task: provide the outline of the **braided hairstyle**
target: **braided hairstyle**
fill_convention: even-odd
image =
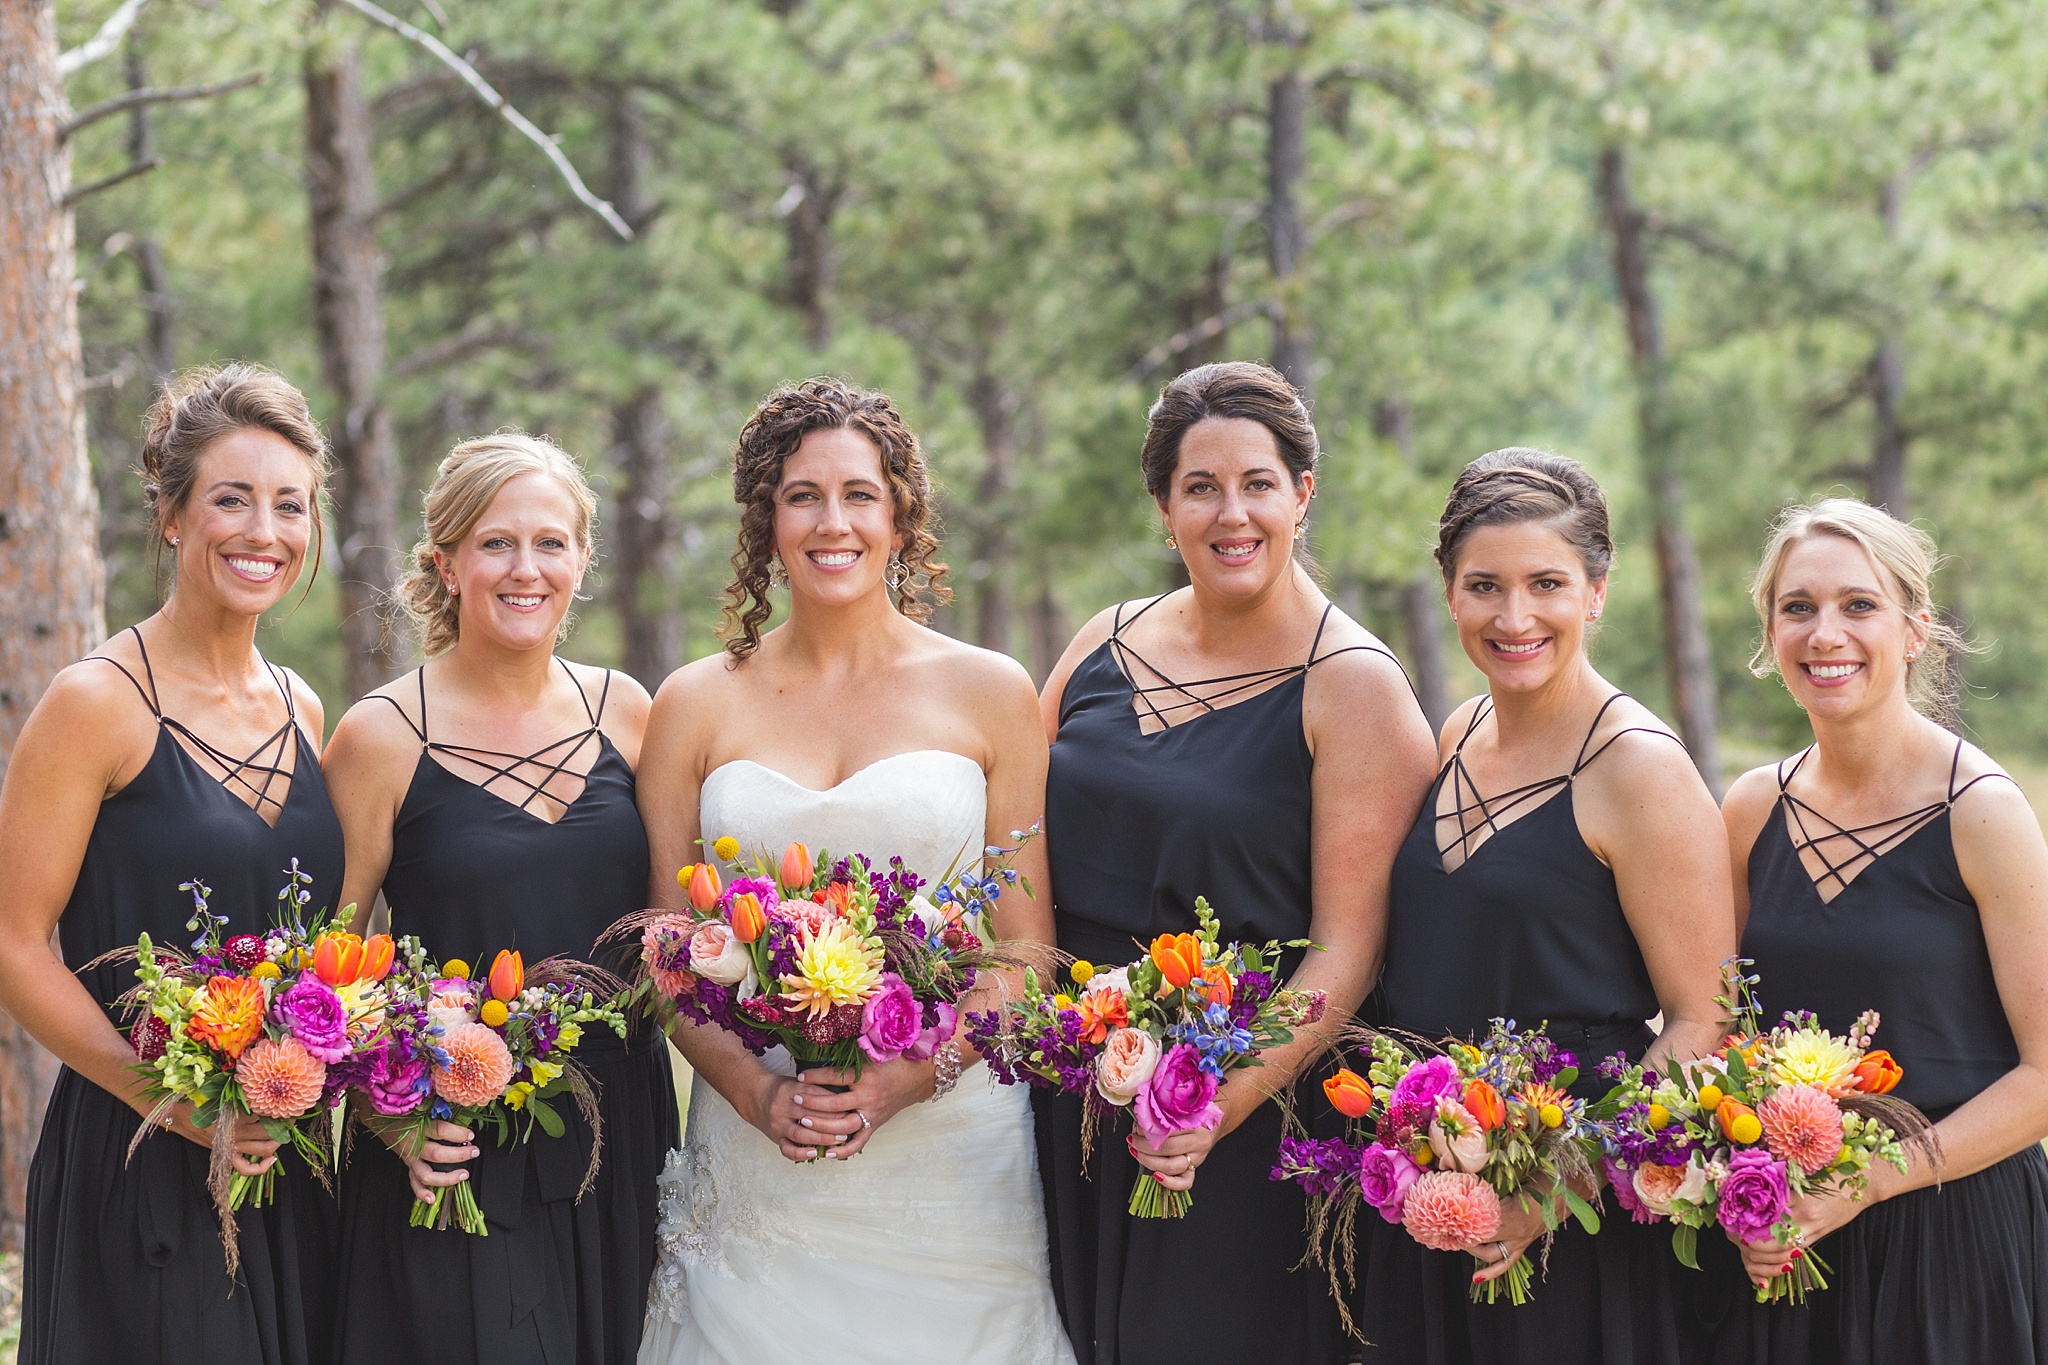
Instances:
[[[891,495],[894,528],[905,540],[897,556],[906,573],[895,592],[897,609],[914,621],[928,621],[933,605],[950,601],[952,593],[943,583],[949,568],[940,561],[932,483],[919,443],[888,396],[826,376],[779,388],[764,399],[743,427],[733,456],[733,491],[742,510],[736,546],[731,559],[734,576],[724,591],[724,620],[719,633],[734,661],[746,658],[758,648],[761,630],[772,614],[771,576],[776,560],[774,517],[784,466],[810,432],[835,429],[853,430],[875,445]]]
[[[183,510],[194,489],[202,456],[214,442],[245,428],[267,431],[286,441],[306,458],[312,470],[311,504],[315,511],[307,591],[317,576],[323,545],[323,518],[318,515],[330,472],[329,445],[302,392],[277,372],[261,365],[240,361],[188,369],[164,380],[146,414],[139,469],[144,505],[150,523],[153,577],[159,576],[167,522]]]
[[[1436,559],[1447,584],[1454,578],[1459,552],[1472,533],[1481,528],[1532,522],[1547,523],[1574,548],[1593,582],[1605,580],[1614,556],[1605,496],[1597,482],[1575,460],[1531,448],[1510,447],[1485,454],[1467,465],[1455,481],[1440,520]]]

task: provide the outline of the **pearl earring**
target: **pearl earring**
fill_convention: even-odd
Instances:
[[[169,544],[176,548],[180,543],[180,538],[176,536],[169,537]]]
[[[1165,544],[1167,548],[1177,550],[1178,546],[1176,536],[1169,531],[1165,539]]]

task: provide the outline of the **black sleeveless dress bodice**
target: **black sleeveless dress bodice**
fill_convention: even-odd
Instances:
[[[1616,740],[1638,726],[1593,741],[1618,692],[1602,705],[1569,773],[1494,795],[1479,794],[1464,765],[1462,747],[1491,712],[1490,698],[1481,701],[1396,858],[1391,886],[1386,964],[1371,1008],[1377,1024],[1432,1040],[1482,1037],[1496,1016],[1545,1030],[1580,1063],[1574,1094],[1597,1097],[1611,1084],[1596,1073],[1599,1061],[1618,1052],[1636,1060],[1655,1037],[1646,1023],[1659,1009],[1642,955],[1625,918],[1613,873],[1585,844],[1572,800],[1575,781]],[[1357,1222],[1363,1271],[1355,1316],[1367,1342],[1364,1361],[1432,1365],[1569,1365],[1673,1365],[1679,1358],[1668,1233],[1631,1223],[1609,1203],[1600,1234],[1590,1237],[1571,1220],[1558,1232],[1545,1260],[1539,1243],[1525,1252],[1539,1265],[1531,1301],[1520,1307],[1470,1303],[1471,1255],[1428,1250],[1369,1210]],[[1454,846],[1464,856],[1447,871],[1446,854]]]
[[[1121,636],[1129,622],[1119,618],[1116,634],[1078,666],[1064,690],[1047,783],[1046,820],[1059,948],[1106,967],[1137,960],[1157,934],[1193,931],[1197,895],[1209,900],[1225,942],[1306,939],[1311,921],[1311,754],[1303,732],[1305,673],[1319,658],[1321,627],[1304,663],[1244,677],[1157,687],[1135,685],[1125,667],[1138,660]],[[1055,1295],[1079,1365],[1192,1365],[1259,1360],[1314,1362],[1342,1359],[1341,1336],[1320,1270],[1303,1266],[1305,1203],[1296,1186],[1269,1179],[1283,1129],[1279,1105],[1266,1104],[1214,1147],[1202,1165],[1189,1214],[1180,1220],[1132,1219],[1126,1201],[1141,1169],[1123,1146],[1128,1117],[1106,1121],[1089,1164],[1082,1163],[1080,1099],[1034,1093]],[[1313,1124],[1329,1122],[1318,1085],[1301,1086],[1302,1115]],[[1201,708],[1153,734],[1142,733],[1139,707],[1159,718]],[[1282,965],[1290,974],[1301,958],[1297,950]],[[1265,688],[1219,708],[1216,701]]]
[[[1871,826],[1844,829],[1788,789],[1810,749],[1779,770],[1780,799],[1751,850],[1747,872],[1750,909],[1741,949],[1753,962],[1767,1024],[1787,1010],[1812,1010],[1829,1031],[1843,1035],[1865,1009],[1881,1011],[1875,1044],[1891,1052],[1905,1073],[1893,1093],[1938,1121],[2018,1065],[2019,1053],[1999,996],[1976,902],[1961,877],[1952,836],[1952,805],[1974,782],[1957,785],[1958,740],[1946,800]],[[1834,1271],[1829,1289],[1800,1308],[1756,1306],[1732,1246],[1723,1237],[1701,1238],[1703,1262],[1713,1281],[1717,1361],[1779,1364],[1905,1365],[1921,1361],[2048,1362],[2048,1161],[2037,1144],[1985,1170],[1874,1205],[1815,1247]],[[1810,875],[1800,850],[1813,851],[1822,869]]]
[[[127,1103],[65,1067],[56,1081],[29,1173],[20,1360],[26,1365],[191,1365],[228,1360],[290,1365],[324,1361],[331,1336],[334,1202],[297,1155],[281,1156],[273,1204],[238,1214],[240,1272],[231,1282],[207,1181],[208,1150],[171,1134],[154,1134],[126,1157],[141,1118]],[[344,841],[312,746],[297,721],[288,681],[271,667],[288,709],[286,723],[246,760],[222,754],[161,710],[145,650],[143,679],[128,675],[160,724],[154,751],[136,778],[102,803],[58,931],[64,959],[118,1026],[128,1022],[114,1001],[135,983],[131,964],[84,969],[93,959],[150,935],[155,942],[186,946],[194,903],[180,883],[203,882],[212,913],[228,917],[227,934],[261,933],[273,924],[291,865],[310,878],[311,909],[331,907],[342,886]],[[253,808],[235,790],[256,796]]]
[[[623,1043],[607,1028],[586,1028],[575,1054],[599,1089],[603,1158],[594,1187],[578,1201],[593,1134],[572,1105],[558,1108],[570,1131],[501,1147],[484,1136],[469,1175],[490,1230],[488,1236],[407,1226],[413,1199],[402,1161],[379,1141],[358,1141],[342,1187],[341,1361],[482,1360],[497,1365],[619,1365],[634,1358],[654,1267],[655,1177],[680,1136],[667,1045],[651,1029]],[[422,741],[419,761],[392,832],[391,864],[383,882],[394,934],[414,934],[435,958],[461,957],[484,970],[501,949],[517,949],[528,964],[556,955],[591,961],[597,936],[647,900],[647,837],[634,802],[633,772],[599,727],[605,699],[584,702],[590,726],[533,755],[499,754],[431,740],[422,678],[418,721],[398,707]],[[553,825],[532,812],[551,773],[570,772],[595,748],[582,791]],[[506,775],[528,794],[522,806],[457,775],[439,757],[463,768]]]

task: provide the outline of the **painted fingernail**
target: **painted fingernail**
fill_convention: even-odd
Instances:
[[[1790,1252],[1791,1259],[1796,1260],[1802,1258],[1805,1253],[1802,1248],[1795,1248]]]
[[[1472,1278],[1472,1283],[1475,1285],[1482,1283],[1484,1279],[1483,1273],[1475,1273]]]
[[[804,1105],[804,1098],[800,1095],[793,1096],[793,1101],[795,1105],[800,1106]]]
[[[808,1128],[814,1127],[813,1121],[807,1117],[805,1117],[799,1120],[801,1126]]]

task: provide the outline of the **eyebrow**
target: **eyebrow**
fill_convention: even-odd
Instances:
[[[883,487],[880,482],[862,474],[842,481],[841,488],[859,486],[877,489]],[[824,487],[819,481],[811,479],[793,479],[781,485],[781,491],[803,488],[820,490]]]
[[[254,485],[246,481],[220,480],[209,486],[207,490],[209,494],[217,490],[225,488],[252,494],[256,491]],[[303,491],[296,486],[287,485],[277,490],[280,494],[302,495]]]
[[[1186,470],[1180,477],[1184,479],[1200,477],[1215,479],[1220,477],[1213,471],[1205,469]],[[1259,466],[1242,472],[1241,478],[1262,474],[1270,476],[1278,473],[1273,468],[1264,466]]]
[[[1882,590],[1870,587],[1851,585],[1838,590],[1836,596],[1867,596],[1883,599],[1888,596]],[[1801,597],[1811,599],[1819,596],[1810,589],[1795,586],[1784,590],[1777,596],[1777,601],[1781,603],[1791,599]]]

